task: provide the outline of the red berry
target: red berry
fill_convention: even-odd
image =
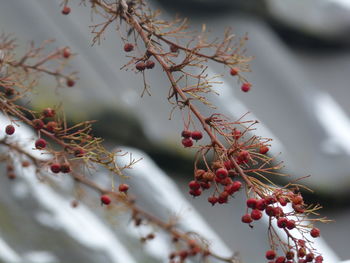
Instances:
[[[295,205],[293,204],[292,206],[296,213],[300,213],[301,214],[305,212],[305,209],[303,205]]]
[[[107,195],[102,195],[100,199],[102,204],[109,205],[111,202],[111,198]]]
[[[255,209],[257,204],[257,200],[254,198],[250,198],[246,201],[247,207],[254,209]]]
[[[286,259],[284,256],[280,256],[282,257],[278,257],[275,261],[275,263],[285,263]]]
[[[282,217],[277,220],[277,224],[279,228],[285,228],[287,224],[288,220],[287,218],[283,217]]]
[[[259,199],[256,204],[256,209],[259,209],[261,211],[265,210],[265,209],[267,205],[266,206],[266,201],[263,199]]]
[[[299,205],[303,203],[303,197],[301,195],[297,195],[293,197],[292,200],[293,205]]]
[[[218,202],[218,198],[214,196],[210,196],[209,198],[208,196],[208,202],[212,204],[213,206]]]
[[[126,43],[124,46],[124,50],[125,52],[129,52],[133,51],[134,47],[135,46],[131,43]]]
[[[43,128],[45,124],[44,123],[41,119],[34,119],[33,121],[32,119],[32,124],[34,128],[34,129],[39,130]]]
[[[183,146],[185,147],[189,147],[193,146],[193,142],[191,138],[184,138],[182,141]]]
[[[276,256],[276,252],[273,250],[268,250],[267,252],[266,250],[266,256],[265,254],[266,258],[266,259],[271,260],[275,258]]]
[[[243,223],[245,223],[250,224],[253,220],[249,214],[245,214],[241,219]]]
[[[249,161],[248,160],[250,155],[248,151],[244,150],[243,150],[239,152],[238,157],[237,156],[238,161],[243,162]]]
[[[238,74],[239,70],[238,68],[231,68],[230,73],[232,76],[236,76]]]
[[[232,133],[232,134],[237,141],[242,135],[241,131],[236,129],[234,129]]]
[[[37,141],[36,139],[35,146],[37,149],[43,149],[45,148],[47,144],[46,140],[45,140],[41,138],[40,137]]]
[[[59,173],[61,170],[61,165],[58,163],[53,163],[52,165],[51,163],[50,170],[54,173]]]
[[[172,44],[171,46],[170,44],[170,51],[174,53],[178,51],[178,47]]]
[[[197,197],[195,196],[200,196],[202,192],[202,190],[201,189],[193,190],[191,189],[189,192],[192,196]]]
[[[209,189],[211,185],[209,182],[201,182],[200,184],[202,189],[205,189],[203,190],[208,189]]]
[[[294,252],[293,251],[289,251],[286,253],[286,257],[288,260],[292,260],[294,257]]]
[[[305,248],[301,247],[303,248],[299,248],[298,252],[298,256],[299,258],[303,258],[306,254],[306,252]]]
[[[73,87],[75,85],[75,81],[73,80],[74,79],[68,78],[67,77],[66,84],[68,87]]]
[[[320,230],[317,228],[313,228],[312,230],[311,228],[310,235],[314,238],[316,238],[320,236]]]
[[[266,202],[266,204],[273,204],[277,202],[276,198],[273,196],[267,196],[264,198]]]
[[[282,208],[280,207],[274,207],[274,213],[276,217],[280,217],[284,216],[284,213]]]
[[[129,185],[127,184],[120,184],[118,188],[119,191],[122,192],[126,193],[128,191],[129,187]]]
[[[12,125],[7,125],[5,129],[6,134],[8,135],[12,135],[15,131],[15,127]]]
[[[244,92],[248,92],[250,89],[252,85],[250,84],[252,83],[243,83],[241,87],[241,90]]]
[[[63,49],[63,53],[62,56],[67,59],[71,56],[71,52],[69,48],[67,47]]]
[[[254,209],[253,211],[252,209],[251,216],[251,217],[253,220],[257,220],[261,219],[262,215],[262,212],[260,210]]]
[[[146,61],[146,68],[149,69],[153,69],[155,65],[154,61],[150,60]]]
[[[193,139],[197,141],[201,139],[202,139],[202,136],[203,138],[202,132],[198,131],[193,131],[191,135],[192,139]]]
[[[71,12],[71,8],[67,6],[64,6],[64,7],[61,12],[63,13],[61,14],[67,15]]]
[[[315,258],[315,263],[322,263],[323,261],[323,257],[320,255]]]
[[[69,163],[63,163],[65,164],[61,164],[61,168],[60,169],[62,173],[69,173],[71,170],[71,168]]]
[[[220,204],[227,203],[229,194],[227,193],[229,192],[224,191],[221,193],[220,194],[218,198],[218,201]]]
[[[200,183],[197,183],[199,182],[192,180],[194,181],[189,182],[188,186],[189,186],[190,189],[195,190],[199,189],[200,187]]]
[[[228,171],[224,168],[221,168],[217,169],[215,174],[216,174],[217,177],[221,179],[225,179],[228,175]]]
[[[192,134],[192,132],[187,130],[183,130],[181,134],[182,137],[186,138],[190,138]]]
[[[306,256],[305,261],[308,262],[309,262],[313,261],[314,257],[314,254],[312,253],[308,253]]]
[[[286,224],[287,229],[291,230],[295,228],[295,221],[293,220],[288,220],[288,222]]]
[[[45,108],[42,113],[45,118],[54,117],[55,115],[55,110],[54,110],[51,108]]]
[[[136,69],[140,71],[141,71],[145,70],[146,66],[146,64],[145,63],[141,61],[142,62],[138,62],[136,65]]]
[[[231,188],[232,192],[236,192],[241,188],[242,184],[240,181],[234,181],[231,186]]]
[[[270,149],[266,146],[261,146],[259,150],[259,153],[262,154],[266,154],[269,150]]]
[[[57,127],[57,122],[53,121],[51,121],[47,123],[46,126],[46,130],[50,132],[54,132]]]

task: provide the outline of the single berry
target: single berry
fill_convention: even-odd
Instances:
[[[40,137],[37,141],[36,139],[35,146],[37,149],[43,149],[45,148],[47,144],[46,140],[45,140],[41,138]]]
[[[246,201],[247,207],[254,209],[255,209],[257,204],[257,200],[254,198],[250,198]]]
[[[199,182],[192,180],[194,181],[189,182],[188,186],[189,186],[190,189],[195,190],[199,189],[200,187],[200,183],[197,183]]]
[[[275,263],[285,263],[286,259],[284,256],[282,256],[278,257],[275,261]]]
[[[310,235],[314,238],[316,238],[320,236],[320,230],[317,228],[313,228],[312,230],[311,228]]]
[[[271,260],[275,258],[276,256],[276,252],[273,250],[268,250],[267,252],[266,250],[266,256],[265,254],[266,258],[266,259]]]
[[[218,203],[223,204],[223,203],[227,203],[228,199],[229,193],[225,191],[224,191],[220,193],[218,199]]]
[[[45,118],[47,118],[54,117],[55,115],[55,110],[51,108],[45,108],[42,113]]]
[[[288,260],[292,260],[294,257],[294,252],[293,251],[290,251],[286,252],[286,257]]]
[[[285,228],[287,225],[288,219],[284,217],[280,217],[277,222],[278,227],[281,228]]]
[[[195,196],[200,196],[202,192],[202,190],[200,189],[196,189],[198,190],[190,190],[189,192],[192,196],[197,197]]]
[[[256,209],[260,210],[261,211],[265,210],[267,205],[266,206],[266,201],[263,199],[259,199],[256,204]]]
[[[236,129],[234,129],[232,133],[232,134],[237,141],[242,135],[241,131]]]
[[[127,184],[120,184],[118,188],[119,191],[122,192],[126,193],[128,191],[129,187],[129,185]]]
[[[203,190],[209,189],[211,185],[209,182],[201,182],[200,185]]]
[[[155,65],[154,61],[150,60],[146,61],[146,68],[149,69],[153,69]]]
[[[210,196],[209,198],[208,196],[208,202],[212,204],[213,206],[218,202],[218,198],[214,196]]]
[[[45,124],[44,123],[41,119],[34,119],[33,121],[32,119],[32,124],[34,128],[34,129],[39,130],[43,128]]]
[[[171,46],[170,44],[170,51],[174,53],[178,51],[178,47],[172,44]]]
[[[314,258],[314,254],[312,253],[308,253],[305,258],[305,261],[308,262],[312,262]]]
[[[323,261],[323,257],[320,255],[315,258],[315,263],[322,263]]]
[[[231,186],[232,191],[235,192],[236,192],[241,188],[242,184],[240,181],[234,181]]]
[[[182,141],[183,146],[185,147],[189,147],[193,146],[193,142],[191,138],[184,138]]]
[[[11,180],[17,179],[15,178],[17,177],[15,173],[11,172],[7,174],[7,177]]]
[[[12,125],[7,125],[5,129],[6,134],[8,135],[12,135],[15,131],[15,127]]]
[[[54,173],[59,173],[61,170],[61,165],[58,163],[53,163],[52,165],[51,163],[50,170]]]
[[[300,248],[299,247],[298,253],[298,257],[301,258],[305,257],[306,253],[306,251],[304,247]]]
[[[193,131],[191,135],[192,139],[196,140],[197,141],[201,139],[202,139],[203,136],[201,131]]]
[[[205,173],[205,170],[201,169],[197,169],[196,171],[195,169],[195,178],[198,180],[200,180],[205,179],[203,177]]]
[[[181,134],[182,137],[186,138],[190,138],[192,136],[192,132],[187,130],[183,130]]]
[[[67,15],[71,12],[71,8],[67,6],[64,6],[64,7],[61,12],[63,13],[61,14]]]
[[[261,219],[262,215],[262,212],[260,210],[254,209],[253,211],[252,209],[251,216],[251,217],[253,220],[257,220]]]
[[[259,150],[259,153],[262,154],[266,154],[269,150],[270,149],[266,146],[261,146]]]
[[[73,87],[75,85],[75,81],[73,80],[74,79],[68,78],[67,77],[66,84],[68,87]]]
[[[243,223],[247,223],[248,224],[252,223],[253,220],[249,214],[245,214],[241,219]]]
[[[205,172],[203,175],[203,180],[210,182],[214,180],[215,176],[212,172]]]
[[[126,43],[124,46],[124,50],[125,52],[129,52],[133,51],[134,47],[135,46],[131,43]]]
[[[71,52],[69,48],[67,47],[63,49],[63,51],[62,56],[67,59],[71,56]]]
[[[274,213],[276,217],[280,217],[284,216],[284,213],[282,208],[280,207],[274,207]]]
[[[295,228],[296,224],[295,226],[295,221],[293,220],[288,220],[286,224],[287,229],[291,230]]]
[[[102,204],[107,205],[109,205],[111,202],[111,198],[107,195],[102,195],[100,199]]]
[[[232,76],[236,76],[238,74],[239,70],[238,68],[231,68],[230,73]]]
[[[243,162],[249,161],[248,160],[250,156],[249,152],[245,150],[243,150],[239,152],[238,157],[237,156],[238,161]]]
[[[252,85],[249,83],[243,83],[241,87],[241,90],[244,92],[248,92],[250,89]]]
[[[228,173],[227,169],[223,168],[218,168],[220,169],[217,169],[215,174],[217,175],[215,176],[221,179],[225,179],[228,175]]]
[[[135,67],[136,67],[137,70],[141,71],[145,70],[146,66],[146,64],[145,63],[141,61],[142,62],[138,62]]]
[[[266,214],[271,217],[274,216],[275,216],[275,210],[273,206],[267,206],[265,210]]]
[[[292,206],[294,210],[296,213],[300,213],[301,214],[305,212],[305,209],[303,205],[295,205],[293,204]]]
[[[69,173],[71,170],[71,168],[69,163],[63,163],[65,164],[61,164],[61,168],[60,169],[62,173]]]
[[[279,196],[278,201],[282,206],[286,206],[289,200],[287,198],[283,197],[280,197]]]
[[[54,132],[57,127],[57,122],[53,121],[51,121],[47,123],[45,129],[46,127],[46,130],[50,132]]]

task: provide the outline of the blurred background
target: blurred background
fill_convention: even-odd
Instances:
[[[303,182],[316,191],[312,194],[306,194],[307,203],[321,203],[324,207],[322,214],[334,219],[334,223],[319,226],[330,253],[337,260],[350,259],[349,241],[350,231],[348,224],[350,217],[349,195],[350,179],[350,107],[349,103],[350,57],[350,0],[257,0],[149,0],[150,7],[162,9],[164,18],[172,18],[177,14],[189,18],[192,29],[200,29],[204,22],[214,37],[222,37],[225,28],[230,27],[238,37],[248,33],[247,54],[255,57],[251,64],[252,72],[245,75],[253,85],[251,92],[243,94],[236,82],[221,65],[210,64],[209,71],[213,74],[225,73],[222,79],[223,85],[216,89],[222,95],[209,97],[220,111],[235,120],[248,112],[247,119],[260,120],[256,134],[273,139],[270,153],[286,163],[284,172],[290,174],[288,181],[301,176],[312,175]],[[193,172],[193,152],[183,149],[180,143],[180,134],[183,128],[180,115],[174,115],[172,120],[168,121],[171,108],[166,99],[169,85],[159,66],[146,75],[151,85],[152,97],[139,98],[142,91],[142,77],[129,71],[119,70],[127,61],[122,51],[123,43],[111,27],[100,45],[91,46],[92,38],[90,25],[99,23],[98,18],[92,22],[89,9],[75,1],[69,4],[72,9],[71,15],[62,16],[60,1],[32,0],[2,0],[0,8],[0,31],[7,33],[13,33],[23,51],[29,41],[33,40],[38,44],[47,39],[56,38],[55,46],[69,46],[77,56],[71,62],[71,69],[79,71],[79,79],[75,88],[59,91],[59,99],[51,81],[44,79],[39,94],[32,102],[36,108],[47,107],[62,101],[69,121],[96,119],[95,134],[104,138],[110,147],[123,146],[138,149],[148,155],[147,159],[161,176],[173,178],[180,190],[178,198],[184,193],[183,207],[191,207],[195,218],[205,218],[214,239],[226,244],[228,250],[239,252],[243,262],[259,261],[267,247],[265,228],[257,228],[253,231],[243,228],[240,222],[243,206],[238,197],[227,205],[211,208],[204,197],[193,200],[187,193],[187,183]],[[28,187],[37,187],[28,178],[20,180],[10,187],[7,178],[2,177],[0,187],[0,262],[109,262],[119,262],[113,251],[101,246],[101,242],[109,242],[107,229],[101,231],[105,236],[95,242],[79,237],[82,233],[75,232],[64,224],[64,214],[55,216],[63,218],[54,224],[48,215],[56,213],[65,202],[56,200],[57,211],[47,211],[49,207],[39,201],[38,196],[29,198],[30,192]],[[84,213],[89,210],[97,227],[103,228],[107,216],[99,207],[91,210],[86,205],[86,211],[75,212],[74,218],[88,217]],[[135,262],[155,262],[156,255],[149,249],[150,259],[140,258]],[[64,196],[70,190],[56,189],[57,198]],[[173,204],[172,212],[181,214],[181,208]],[[119,244],[119,251],[128,249],[129,245]],[[159,204],[158,210],[166,209],[164,204]],[[116,222],[106,221],[115,227]],[[12,197],[21,201],[14,203]],[[66,210],[70,209],[68,200]],[[281,184],[287,182],[279,179]]]

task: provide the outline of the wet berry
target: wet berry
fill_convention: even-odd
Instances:
[[[35,146],[37,149],[44,149],[46,147],[47,143],[45,139],[39,138],[37,141],[36,139]]]
[[[120,184],[118,188],[119,191],[122,192],[126,193],[129,189],[129,185],[127,184]]]
[[[244,92],[248,92],[250,89],[252,85],[249,83],[243,83],[241,87],[241,90]]]
[[[14,126],[10,124],[11,125],[7,125],[5,129],[6,134],[8,135],[12,135],[15,131],[15,127]]]
[[[273,250],[270,250],[266,251],[266,256],[265,254],[266,259],[271,260],[273,260],[276,256],[276,252]]]
[[[320,230],[317,228],[313,228],[312,230],[311,228],[310,235],[314,238],[316,238],[320,236]]]
[[[250,214],[246,214],[242,216],[241,220],[243,223],[247,223],[248,224],[252,223],[253,219],[251,218]]]
[[[202,132],[198,131],[193,131],[191,135],[192,139],[193,139],[197,141],[201,139],[202,139],[202,136],[203,138]]]
[[[64,7],[61,12],[63,13],[61,14],[67,15],[71,12],[71,8],[67,6],[64,6]]]
[[[102,195],[100,199],[102,204],[107,205],[109,205],[111,202],[111,198],[107,195]]]
[[[51,172],[55,173],[59,173],[61,170],[61,165],[58,163],[54,163],[52,164],[51,164],[50,168]]]
[[[134,50],[134,45],[131,43],[126,43],[124,46],[124,51],[126,52],[130,52]]]
[[[193,140],[190,138],[184,138],[182,141],[183,146],[186,147],[192,147],[193,145]]]

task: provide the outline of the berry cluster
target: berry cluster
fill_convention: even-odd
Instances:
[[[202,132],[200,131],[192,131],[192,132],[188,130],[183,130],[181,134],[182,138],[183,137],[182,141],[182,145],[185,147],[192,147],[193,145],[193,140],[195,140],[197,141],[202,139],[203,137]]]

